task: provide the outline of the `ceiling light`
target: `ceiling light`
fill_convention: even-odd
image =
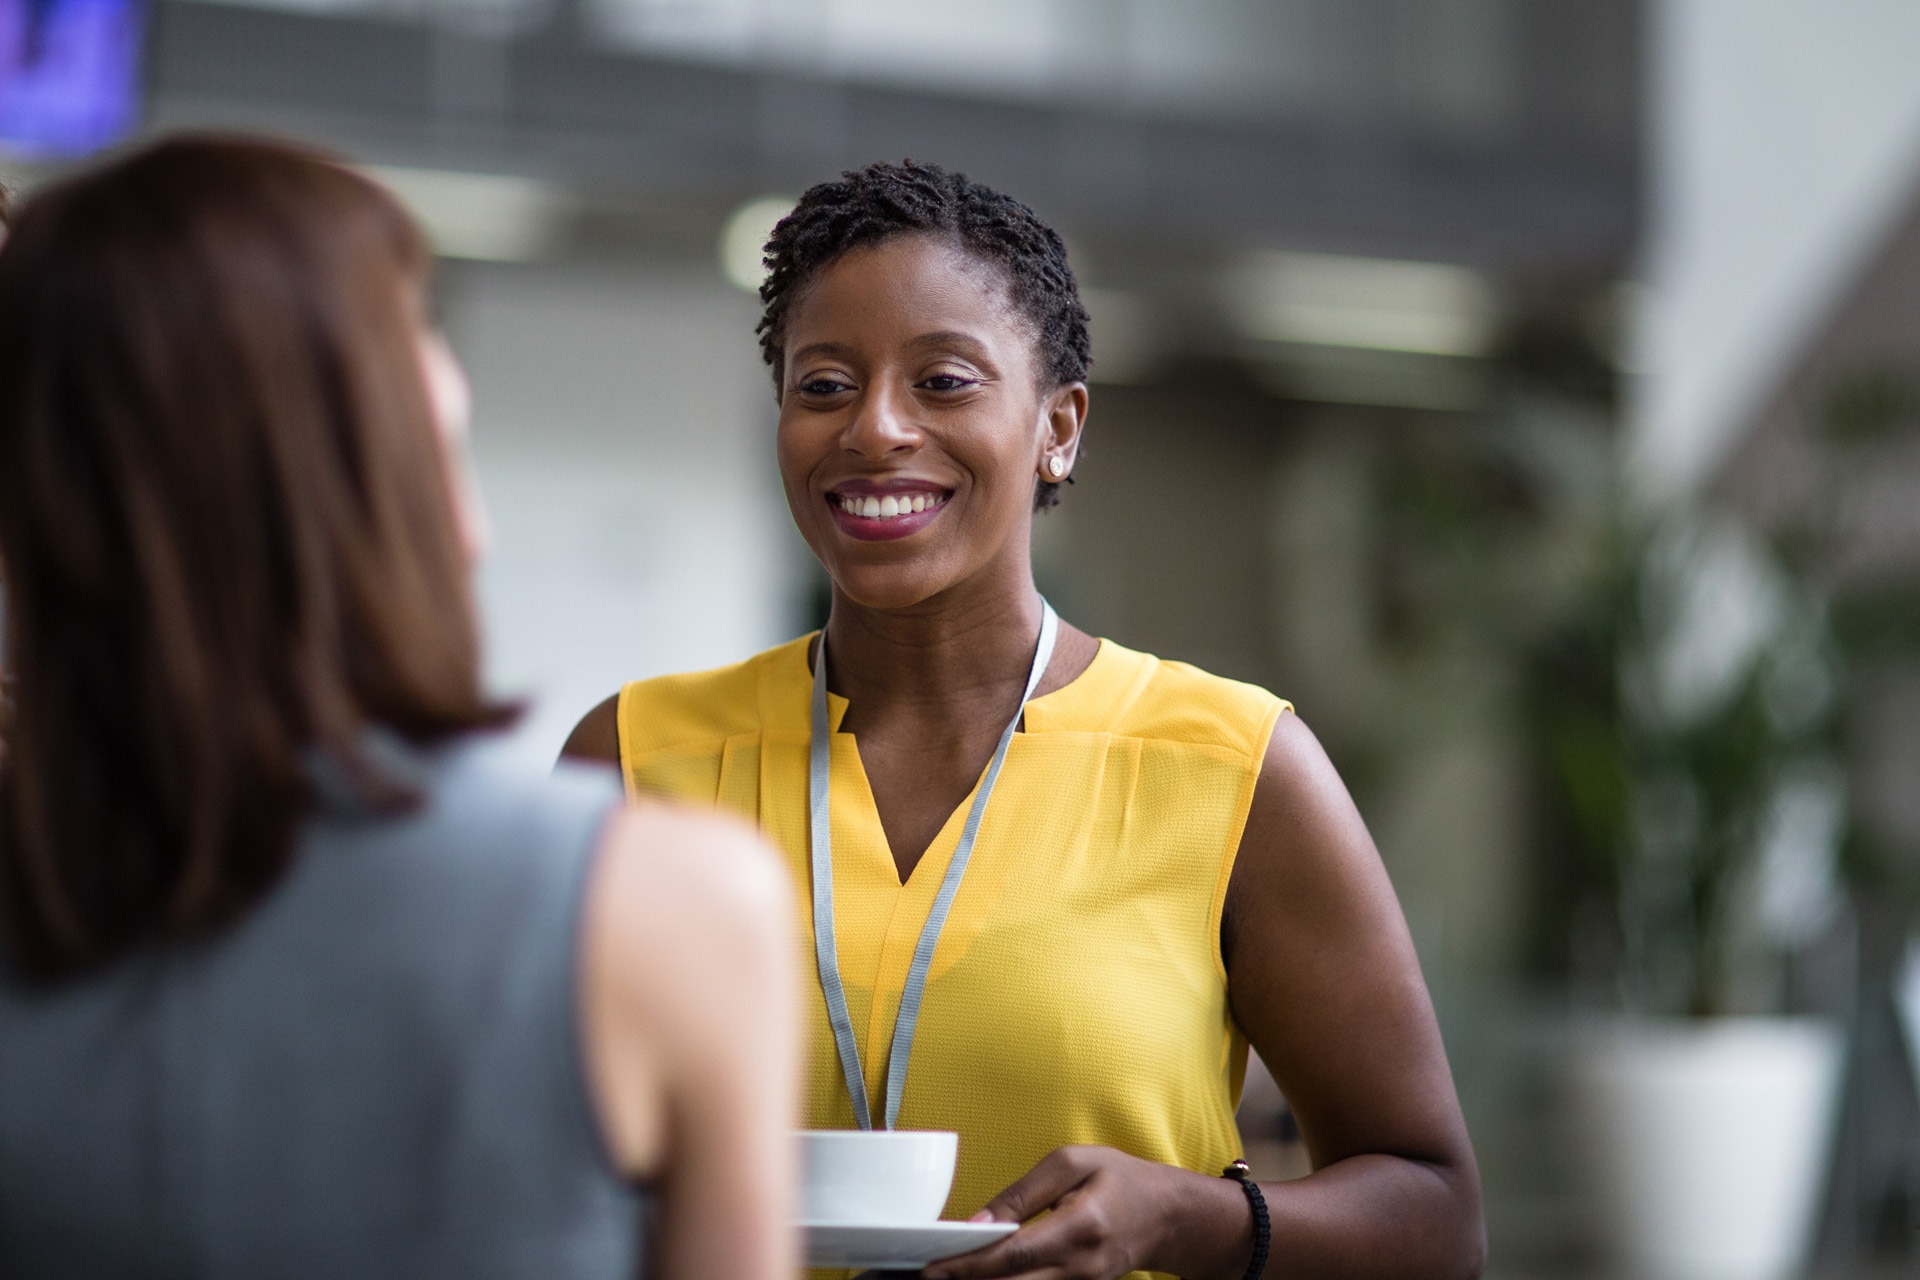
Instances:
[[[767,196],[748,201],[733,212],[723,227],[718,248],[720,264],[728,280],[741,289],[757,293],[765,279],[766,271],[763,263],[764,247],[776,224],[794,209],[795,201],[792,197]]]
[[[531,261],[554,253],[570,202],[562,189],[545,181],[519,176],[371,165],[368,174],[388,187],[420,222],[436,253],[443,257],[499,261]]]
[[[1486,355],[1492,344],[1498,320],[1497,298],[1485,278],[1469,268],[1446,264],[1301,253],[1263,252],[1250,256],[1227,281],[1227,301],[1242,335],[1256,340],[1461,357]]]

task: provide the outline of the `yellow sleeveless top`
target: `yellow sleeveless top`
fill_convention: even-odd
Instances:
[[[1024,731],[1014,737],[932,962],[900,1107],[899,1127],[959,1132],[958,1168],[944,1217],[964,1220],[1060,1145],[1105,1144],[1146,1159],[1215,1175],[1242,1152],[1235,1120],[1247,1049],[1229,1014],[1219,936],[1225,891],[1273,724],[1288,705],[1264,690],[1102,642],[1090,667],[1070,684],[1027,704]],[[808,762],[811,679],[807,636],[728,668],[629,683],[618,698],[622,767],[631,792],[715,805],[754,821],[786,855],[796,882],[804,972],[815,973],[809,901]],[[962,802],[902,885],[852,736],[837,732],[847,700],[829,694],[835,921],[842,978],[871,1098],[881,1098],[896,1012],[916,942],[955,848],[972,798]],[[817,979],[812,984],[803,1122],[807,1128],[854,1128],[853,1113]]]

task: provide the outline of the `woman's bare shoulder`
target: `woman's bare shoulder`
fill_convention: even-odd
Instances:
[[[599,1111],[611,1146],[626,1170],[642,1177],[655,1169],[666,1148],[665,1102],[735,1087],[726,1076],[731,1058],[757,1059],[765,1036],[782,1023],[791,995],[791,885],[783,864],[749,827],[728,817],[647,801],[621,809],[605,832],[587,902],[583,960],[584,1027]]]
[[[618,714],[620,695],[616,693],[603,700],[582,717],[564,744],[561,753],[561,758],[620,764]]]
[[[1397,900],[1368,830],[1343,780],[1316,736],[1296,714],[1287,713],[1274,723],[1230,880],[1223,943],[1232,951],[1256,954],[1287,939],[1320,938],[1324,943],[1344,945],[1357,935],[1377,939],[1404,933]]]

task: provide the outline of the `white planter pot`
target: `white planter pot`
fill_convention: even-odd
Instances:
[[[1843,1040],[1836,1026],[1812,1019],[1742,1018],[1701,1021],[1626,1021],[1593,1027],[1577,1040],[1572,1080],[1578,1130],[1584,1138],[1605,1237],[1625,1272],[1648,1280],[1779,1280],[1797,1273],[1809,1248],[1838,1102]]]

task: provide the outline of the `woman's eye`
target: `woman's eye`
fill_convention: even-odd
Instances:
[[[816,377],[803,380],[799,385],[799,389],[802,393],[812,395],[831,395],[848,389],[848,385],[836,379],[824,377]]]
[[[949,392],[959,390],[974,385],[973,380],[951,374],[936,374],[922,381],[921,386],[935,392]]]

